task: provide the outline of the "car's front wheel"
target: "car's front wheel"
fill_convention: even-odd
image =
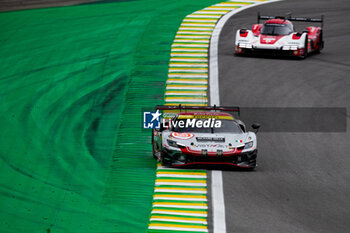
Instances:
[[[298,57],[302,58],[300,59],[305,59],[308,55],[308,36],[305,37],[304,46],[304,53]]]
[[[151,138],[152,142],[152,153],[154,158],[157,159],[158,159],[157,155],[155,154],[157,153],[156,149],[156,145],[154,139],[154,129],[152,129],[152,140]]]

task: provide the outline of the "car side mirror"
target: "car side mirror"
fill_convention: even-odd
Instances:
[[[258,123],[254,123],[250,126],[257,131],[255,132],[257,133],[261,125]]]

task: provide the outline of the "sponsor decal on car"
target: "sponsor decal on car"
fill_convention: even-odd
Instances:
[[[222,149],[226,148],[229,148],[229,145],[215,144],[194,144],[191,146],[198,148],[224,148]]]
[[[196,140],[199,142],[225,142],[225,138],[223,137],[196,137]]]
[[[184,133],[172,132],[171,135],[173,138],[187,140],[185,139],[189,139],[195,136],[193,135],[195,134],[189,133]]]

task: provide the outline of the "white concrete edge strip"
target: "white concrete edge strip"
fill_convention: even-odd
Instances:
[[[157,211],[152,211],[152,214],[166,214],[175,215],[184,216],[199,217],[207,217],[207,214],[193,213],[178,212],[166,211],[159,211],[155,210]]]
[[[169,102],[173,102],[177,103],[177,102],[181,103],[182,102],[186,103],[191,102],[191,103],[193,102],[198,103],[207,102],[206,100],[202,100],[202,98],[200,99],[167,99],[164,101]]]
[[[171,74],[174,73],[182,72],[195,73],[200,73],[207,72],[208,70],[208,68],[199,68],[195,67],[197,68],[191,67],[180,67],[178,68],[169,68],[168,72]]]
[[[182,21],[185,22],[199,22],[212,23],[216,23],[216,20],[214,19],[186,19],[186,18]]]
[[[191,190],[171,189],[159,189],[155,188],[155,194],[160,193],[184,193],[201,194],[207,194],[207,191],[203,191]]]
[[[162,185],[166,185],[181,186],[192,186],[205,187],[208,185],[205,183],[190,183],[174,182],[156,182],[156,186]]]
[[[210,48],[209,66],[210,68],[209,77],[210,95],[209,93],[210,101],[210,105],[220,105],[219,90],[218,57],[218,50],[219,36],[224,25],[228,20],[229,18],[238,13],[249,8],[264,4],[281,1],[282,0],[271,0],[264,2],[256,2],[250,5],[244,6],[240,8],[234,10],[224,15],[218,22],[213,32],[210,43]],[[226,233],[225,207],[224,200],[223,190],[222,175],[222,171],[212,171],[212,183],[211,187],[212,195],[213,217],[213,233]]]
[[[198,38],[188,39],[190,38],[183,38],[181,39],[175,39],[174,42],[179,43],[177,42],[182,42],[197,43],[208,43],[209,45],[209,39],[205,38],[204,39]]]
[[[178,174],[158,174],[155,176],[160,177],[175,177],[190,178],[207,178],[207,177],[206,173],[205,175],[194,175]]]
[[[190,93],[183,92],[179,93],[169,92],[168,91],[164,94],[167,96],[201,96],[206,97],[206,94],[205,93],[201,93],[189,92]]]
[[[189,220],[185,220],[171,219],[155,218],[151,218],[150,221],[158,221],[173,222],[188,223],[192,223],[207,224],[207,221],[199,221],[201,220],[196,221],[192,220],[193,221]]]
[[[183,53],[176,51],[170,53],[171,57],[176,57],[174,56],[181,57],[187,57],[202,58],[206,57],[208,55],[207,52],[203,52],[192,50],[189,52]],[[192,49],[190,48],[180,48],[183,49]]]
[[[207,74],[197,74],[193,73],[195,74],[169,74],[168,77],[175,78],[207,78]]]
[[[205,210],[209,207],[205,206],[201,206],[187,205],[181,205],[173,204],[175,205],[167,204],[154,204],[151,206],[156,207],[163,207],[174,208],[191,209],[196,209]]]
[[[174,47],[181,48],[185,47],[186,48],[208,48],[209,46],[208,44],[204,45],[205,44],[183,44],[175,43],[171,46]]]
[[[154,197],[154,200],[172,200],[187,201],[207,201],[207,198],[185,198],[169,197]]]
[[[207,88],[206,86],[198,87],[194,86],[190,86],[188,87],[182,86],[180,87],[176,85],[177,86],[169,86],[169,85],[165,88],[168,90],[175,90],[179,89],[186,90],[206,90]]]
[[[180,231],[185,231],[202,232],[208,232],[208,230],[204,229],[189,228],[173,227],[154,226],[150,226],[149,229],[167,230]]]
[[[169,66],[172,67],[203,67],[207,68],[208,67],[207,63],[186,63],[188,64],[184,63],[170,63]]]
[[[195,48],[180,47],[175,47],[177,48],[172,48],[172,51],[188,52],[194,52],[192,51],[201,52],[206,52],[207,50],[208,49],[199,48],[193,49]]]

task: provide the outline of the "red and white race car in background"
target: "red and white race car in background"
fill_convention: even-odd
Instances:
[[[237,30],[235,44],[235,54],[238,55],[251,53],[288,55],[303,58],[307,57],[308,53],[315,52],[320,52],[324,45],[322,27],[323,29],[323,16],[320,18],[293,17],[289,16],[285,17],[279,16],[261,16],[258,12],[258,23],[253,25],[252,30],[242,29]],[[311,26],[307,27],[302,33],[296,32],[291,21],[321,23],[321,27]],[[260,20],[266,20],[264,24],[260,24]]]

